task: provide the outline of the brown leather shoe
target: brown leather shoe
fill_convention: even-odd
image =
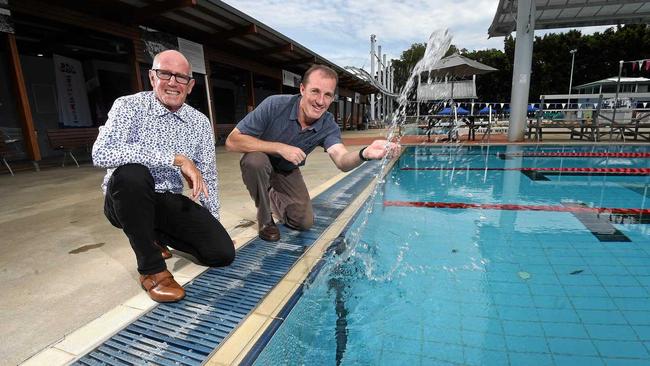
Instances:
[[[157,302],[177,302],[185,297],[185,291],[174,279],[172,274],[167,269],[161,272],[149,275],[140,275],[140,280],[142,288],[147,292],[151,299]]]
[[[167,246],[162,244],[157,241],[154,241],[154,245],[160,249],[161,253],[163,259],[168,259],[172,257],[172,253],[171,252],[167,247]]]
[[[271,222],[263,226],[259,231],[259,237],[264,240],[267,241],[274,242],[280,240],[280,232],[278,228],[272,220]]]

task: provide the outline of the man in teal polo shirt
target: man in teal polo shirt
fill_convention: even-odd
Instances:
[[[288,227],[299,230],[307,230],[312,226],[314,217],[310,197],[299,168],[305,164],[306,156],[319,145],[325,149],[336,166],[343,171],[349,171],[367,160],[380,159],[389,154],[396,154],[399,150],[399,146],[384,140],[376,140],[370,145],[358,151],[349,152],[342,143],[340,130],[331,113],[327,111],[334,98],[338,80],[336,72],[325,65],[314,65],[304,73],[299,95],[276,95],[266,98],[259,106],[240,121],[225,141],[227,150],[244,153],[240,163],[243,181],[256,204],[260,238],[269,241],[276,241],[280,239],[280,233],[272,217],[272,212]]]

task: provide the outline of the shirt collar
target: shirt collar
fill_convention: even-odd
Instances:
[[[298,94],[294,103],[290,114],[290,118],[299,124],[298,118],[298,114],[300,102],[302,95]],[[325,116],[326,118],[327,111],[324,112],[322,116],[305,130],[312,130],[317,132],[323,127]]]
[[[152,91],[150,95],[151,102],[151,106],[152,114],[157,117],[161,117],[169,114],[174,115],[183,121],[189,121],[188,109],[185,103],[181,106],[181,108],[174,112],[172,112],[163,105],[156,97],[154,92]]]

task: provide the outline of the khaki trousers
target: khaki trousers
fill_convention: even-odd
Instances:
[[[274,169],[267,154],[259,152],[244,153],[240,161],[242,176],[244,182],[257,208],[257,220],[260,228],[272,222],[272,212],[276,215],[282,223],[294,229],[301,230],[308,230],[313,224],[314,216],[310,197],[301,173],[298,168],[288,172]]]

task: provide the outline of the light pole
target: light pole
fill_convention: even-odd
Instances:
[[[568,91],[569,96],[567,102],[567,109],[571,108],[570,107],[570,102],[572,90],[572,86],[573,70],[574,66],[575,54],[577,51],[577,49],[571,49],[570,52],[572,56],[571,69],[570,75],[569,92]]]

